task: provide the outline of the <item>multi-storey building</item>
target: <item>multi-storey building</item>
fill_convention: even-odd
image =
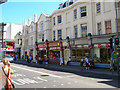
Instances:
[[[116,32],[117,28],[119,33],[120,31],[120,25],[117,26],[116,19],[120,24],[120,1],[116,2],[118,6],[115,6],[115,2],[95,2],[88,0],[90,1],[87,0],[83,2],[82,0],[77,0],[76,2],[72,2],[70,5],[68,1],[60,5],[59,9],[55,11],[50,15],[47,15],[42,13],[39,19],[36,23],[37,25],[37,30],[36,28],[37,33],[33,35],[37,35],[35,36],[37,45],[36,50],[40,53],[35,53],[40,56],[49,56],[50,62],[54,61],[59,62],[59,58],[62,57],[67,61],[70,56],[74,61],[74,57],[77,57],[79,61],[81,57],[85,56],[89,56],[95,59],[95,62],[109,63],[108,59],[110,58],[111,50],[109,47],[109,40],[110,38],[116,36]],[[69,40],[67,41],[66,37],[69,37]],[[88,35],[93,35],[89,37]],[[43,51],[44,53],[40,55]],[[26,29],[24,32],[27,31]],[[26,37],[29,36],[28,34]],[[27,26],[24,27],[27,28]],[[117,10],[117,15],[116,13]]]
[[[21,52],[22,40],[22,33],[20,32],[19,31],[16,35],[14,40],[15,44],[14,49],[15,47],[15,52],[18,57],[16,58],[21,59]]]
[[[34,15],[35,19],[33,23],[33,21],[31,21],[31,19],[28,20],[29,24],[27,25],[25,20],[23,24],[23,28],[22,33],[23,31],[22,38],[22,42],[21,55],[25,55],[25,54],[33,56],[37,55],[36,54],[36,42],[35,44],[36,40],[36,22],[37,18],[36,20],[37,16],[36,14]]]

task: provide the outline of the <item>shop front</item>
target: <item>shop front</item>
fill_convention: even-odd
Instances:
[[[45,59],[46,54],[47,56],[46,49],[47,51],[46,46],[46,44],[44,43],[40,43],[42,44],[38,44],[38,49],[37,53],[38,51],[37,56],[38,56],[44,59]]]
[[[49,63],[52,63],[59,64],[60,60],[60,56],[61,58],[62,56],[64,61],[64,54],[62,46],[62,42],[57,41],[55,42],[49,42],[48,46],[49,48],[48,49]]]

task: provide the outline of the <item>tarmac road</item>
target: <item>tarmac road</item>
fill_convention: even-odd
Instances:
[[[95,76],[87,75],[79,75],[72,73],[65,72],[61,72],[57,71],[49,70],[42,68],[32,67],[24,65],[16,64],[12,63],[11,66],[12,70],[13,68],[14,74],[12,76],[12,80],[15,85],[16,88],[117,88],[118,86],[117,78],[114,77],[114,80],[112,79],[113,77],[97,76],[93,75]],[[2,63],[1,62],[0,65],[0,69],[2,65]]]

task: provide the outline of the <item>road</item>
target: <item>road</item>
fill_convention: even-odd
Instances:
[[[110,77],[105,77],[101,76],[100,78],[100,76],[98,77],[94,75],[94,77],[93,77],[89,75],[79,75],[72,73],[64,72],[49,70],[42,68],[31,67],[29,66],[17,64],[12,63],[11,66],[12,70],[13,68],[14,74],[12,76],[12,80],[15,85],[16,88],[116,88],[117,86],[117,79],[114,80]],[[0,68],[2,67],[2,63],[0,63]]]

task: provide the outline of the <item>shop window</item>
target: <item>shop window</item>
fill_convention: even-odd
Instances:
[[[101,23],[97,23],[97,25],[98,35],[102,34],[101,31],[102,31],[101,28]]]
[[[77,26],[74,26],[75,38],[78,38],[78,30]]]
[[[111,21],[105,21],[106,34],[108,34],[112,33],[111,25]]]
[[[58,41],[61,37],[62,39],[62,30],[58,30]]]
[[[58,18],[58,24],[62,23],[62,16],[60,15],[56,18]]]
[[[81,29],[82,35],[80,36],[85,37],[87,36],[87,24],[81,24]]]
[[[75,9],[74,12],[74,19],[77,19],[77,9]]]
[[[96,4],[97,13],[100,13],[101,11],[101,6],[100,2]]]
[[[87,16],[86,7],[85,5],[84,7],[81,7],[80,9],[81,11],[80,15],[81,13],[81,17],[83,17]]]
[[[58,50],[52,50],[50,51],[49,52],[49,59],[52,61],[60,61],[60,51]]]
[[[53,19],[53,25],[55,25],[55,16]]]

